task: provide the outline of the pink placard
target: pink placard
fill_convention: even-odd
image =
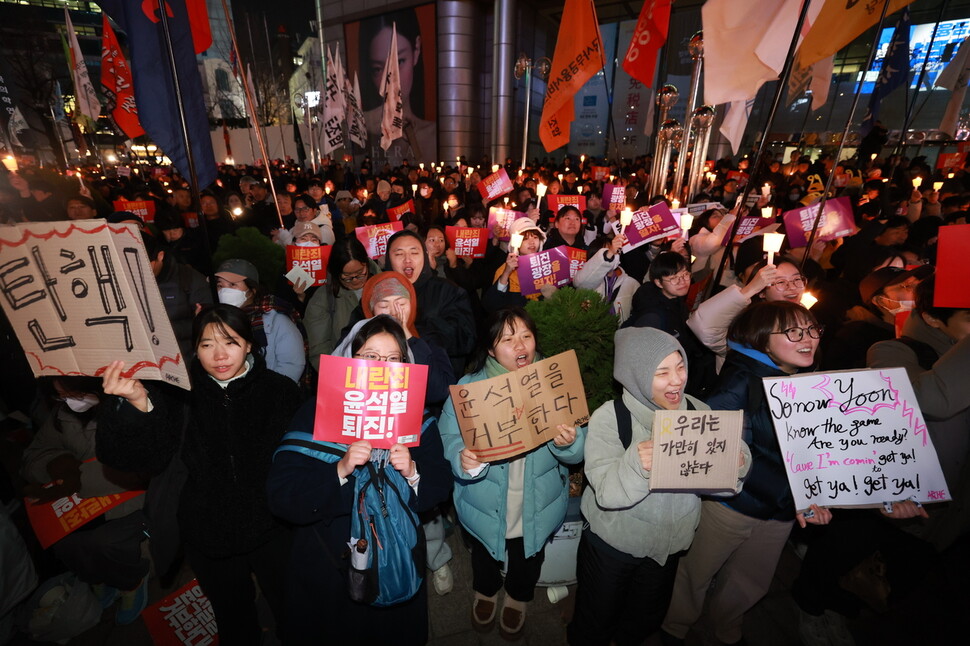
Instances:
[[[385,223],[355,228],[355,233],[358,239],[363,245],[367,249],[368,255],[371,259],[378,259],[386,253],[387,239],[397,232],[403,230],[403,223],[399,221]]]
[[[489,210],[488,222],[489,238],[493,237],[493,230],[497,224],[502,228],[498,238],[503,241],[509,241],[510,237],[509,230],[513,222],[518,219],[528,217],[526,213],[499,207],[491,207]]]
[[[607,210],[614,210],[618,212],[626,208],[626,196],[625,187],[607,183],[604,186],[602,197],[602,203]]]
[[[320,355],[320,374],[330,377],[319,380],[313,438],[317,440],[342,444],[350,444],[359,440],[367,440],[375,448],[388,448],[397,443],[416,447],[420,442],[428,369],[426,365],[375,361]]]
[[[521,294],[525,296],[539,293],[542,286],[547,285],[562,286],[567,284],[571,281],[570,262],[566,246],[562,245],[548,250],[519,257],[517,272],[519,280]]]
[[[829,241],[852,234],[855,230],[854,219],[850,197],[841,197],[826,201],[823,215],[819,222],[816,239],[823,241]],[[820,205],[816,204],[788,211],[783,214],[783,220],[788,243],[791,248],[798,248],[806,246]]]
[[[629,242],[622,249],[627,251],[661,238],[679,235],[681,230],[676,218],[665,203],[661,202],[646,209],[635,212],[629,225],[622,230]]]

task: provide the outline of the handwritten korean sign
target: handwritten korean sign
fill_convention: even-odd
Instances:
[[[651,476],[651,491],[675,491],[714,492],[733,491],[737,485],[740,443],[743,421],[743,411],[660,410],[655,413],[653,431],[654,450]]]
[[[500,168],[499,170],[485,178],[477,185],[478,189],[482,196],[485,203],[489,202],[513,191],[513,186],[505,168]]]
[[[488,242],[489,230],[485,228],[464,227],[446,226],[446,234],[449,244],[457,256],[462,257],[484,258]]]
[[[496,225],[500,226],[501,230],[498,237],[503,241],[509,241],[510,237],[509,229],[514,221],[518,219],[528,217],[526,213],[498,207],[490,207],[489,212],[488,221],[489,237],[493,237],[493,231]]]
[[[679,223],[665,203],[661,202],[646,209],[635,212],[629,225],[622,230],[628,241],[623,247],[623,251],[629,251],[657,239],[680,235]]]
[[[125,211],[130,212],[138,216],[146,223],[150,223],[154,222],[156,208],[155,203],[151,200],[140,200],[136,201],[116,200],[112,203],[115,211]]]
[[[299,267],[314,277],[313,285],[320,286],[327,284],[327,266],[332,249],[329,245],[310,247],[302,247],[289,244],[286,248],[286,262],[285,266],[288,272],[295,267]]]
[[[392,207],[387,209],[388,217],[393,221],[399,221],[407,213],[414,213],[415,211],[413,200],[409,199],[404,203],[398,206]]]
[[[411,447],[419,445],[428,372],[428,367],[424,365],[363,360],[322,355],[320,359],[320,374],[331,375],[331,379],[319,379],[314,435],[315,440],[347,444],[366,439],[375,448],[389,448],[397,442]]]
[[[574,350],[563,353],[509,373],[485,380],[450,386],[451,399],[465,445],[476,453],[479,460],[486,462],[507,459],[526,452],[551,440],[559,434],[558,425],[578,426],[588,422],[589,413],[577,359]]]
[[[155,646],[216,646],[219,642],[217,626],[211,604],[202,591],[197,580],[194,579],[183,587],[155,604],[146,608],[141,615],[151,636]]]
[[[519,257],[517,271],[521,294],[525,296],[540,293],[542,286],[547,285],[562,286],[571,282],[570,259],[567,255],[566,246],[561,245],[551,249]]]
[[[387,241],[395,232],[403,230],[403,223],[399,221],[394,222],[385,223],[360,227],[356,227],[355,234],[367,251],[368,257],[375,260],[386,254]]]
[[[24,504],[31,526],[43,549],[46,549],[69,534],[113,508],[144,493],[144,491],[139,490],[99,497],[81,498],[76,493],[47,503],[33,504],[26,498]]]
[[[817,239],[823,241],[829,241],[852,234],[855,228],[850,197],[841,197],[826,201],[823,214],[819,222],[817,234]],[[789,245],[793,248],[798,248],[806,246],[817,214],[819,205],[812,205],[784,212],[783,219]]]
[[[841,507],[878,504],[913,498],[921,502],[950,500],[950,496],[930,437],[905,370],[901,368],[811,374],[763,379],[763,383],[797,510],[803,510],[814,504]]]
[[[126,362],[125,376],[163,380],[189,390],[187,370],[165,310],[138,230],[134,224],[110,225],[101,220],[17,224],[0,228],[0,301],[36,376],[81,375],[99,376],[111,361],[119,359]]]

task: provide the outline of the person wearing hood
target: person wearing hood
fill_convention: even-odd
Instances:
[[[433,275],[422,238],[414,232],[404,230],[396,233],[388,239],[384,270],[392,270],[404,275],[411,283],[416,294],[417,316],[414,324],[421,337],[435,343],[446,350],[454,368],[454,375],[463,374],[465,360],[474,348],[476,325],[466,291],[451,282]],[[363,315],[362,307],[357,307],[351,317],[351,322],[357,322]]]
[[[519,218],[513,222],[509,229],[510,237],[517,234],[522,236],[522,241],[517,249],[509,249],[505,263],[496,270],[492,285],[483,294],[482,304],[486,311],[494,312],[504,307],[524,307],[528,300],[538,300],[541,295],[531,295],[527,297],[522,295],[517,270],[520,256],[527,256],[541,251],[546,240],[546,234],[529,218]]]
[[[577,564],[578,587],[575,614],[568,630],[569,644],[640,644],[659,628],[669,602],[680,554],[690,546],[701,515],[701,499],[693,493],[656,493],[651,490],[651,471],[654,446],[654,413],[659,410],[710,410],[705,403],[685,393],[687,360],[683,349],[674,337],[653,328],[626,328],[615,333],[614,377],[623,386],[622,399],[605,403],[591,417],[586,442],[584,471],[589,485],[582,496],[582,513],[588,524],[582,535]],[[751,463],[750,450],[742,443],[735,494],[739,490]],[[619,415],[629,416],[632,429],[629,445],[621,441]]]
[[[287,603],[283,623],[286,644],[354,643],[363,639],[382,644],[425,644],[428,638],[427,584],[423,583],[414,598],[394,606],[380,607],[353,602],[348,594],[347,572],[340,559],[347,549],[355,503],[355,473],[369,462],[386,458],[391,466],[385,472],[395,487],[407,497],[406,503],[415,513],[429,510],[447,498],[453,482],[445,460],[435,418],[426,409],[419,446],[394,445],[389,449],[374,449],[366,439],[347,444],[325,443],[346,452],[338,462],[325,462],[296,451],[277,451],[267,482],[269,505],[274,514],[296,527],[287,583]],[[416,359],[405,338],[406,332],[393,316],[380,315],[357,322],[334,352],[334,356],[378,361],[414,363]],[[313,435],[317,400],[309,400],[299,409],[289,429]],[[423,553],[426,547],[420,536],[417,548]]]

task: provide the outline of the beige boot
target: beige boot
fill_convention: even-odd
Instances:
[[[499,632],[502,638],[509,641],[515,641],[522,637],[524,633],[523,629],[526,615],[527,602],[517,601],[506,594],[502,610],[499,626]]]
[[[472,609],[472,623],[473,627],[477,632],[484,633],[489,632],[493,627],[496,615],[498,594],[488,597],[476,591],[474,594]]]

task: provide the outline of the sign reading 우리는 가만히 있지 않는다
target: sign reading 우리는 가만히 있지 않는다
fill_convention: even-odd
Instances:
[[[743,411],[674,410],[659,410],[655,413],[653,427],[653,458],[650,476],[650,490],[655,491],[710,493],[733,491],[737,488],[743,415]]]

